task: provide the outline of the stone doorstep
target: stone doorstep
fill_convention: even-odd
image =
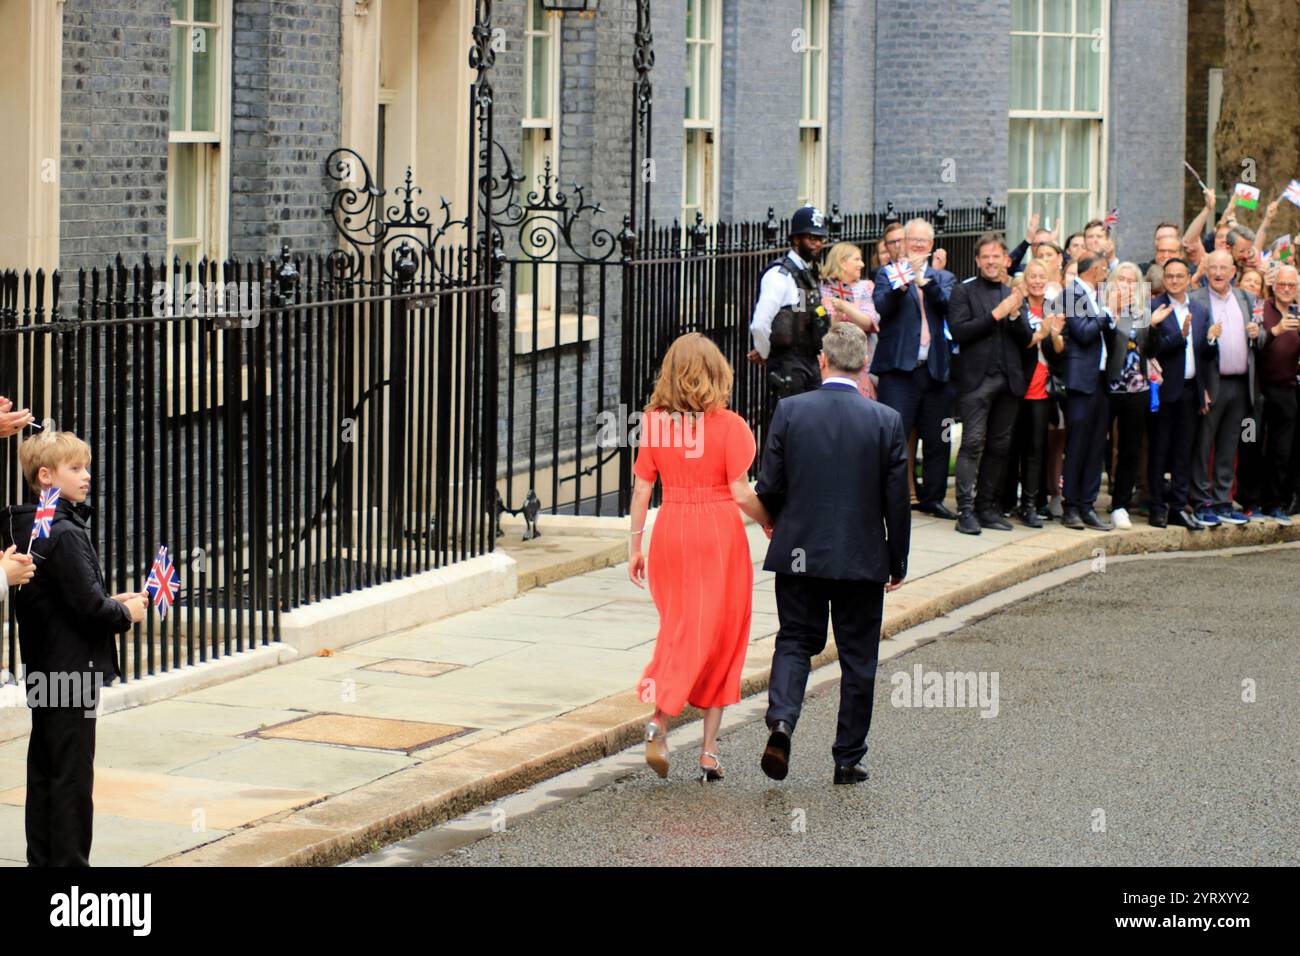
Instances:
[[[630,747],[640,740],[648,708],[631,689],[542,722],[467,747],[260,824],[254,824],[217,841],[173,855],[153,865],[178,866],[205,865],[330,866],[418,832],[565,771]],[[1105,534],[1079,532],[1079,544],[1066,545],[1053,555],[1026,555],[994,575],[967,583],[969,564],[999,559],[1001,548],[922,578],[940,592],[900,614],[887,614],[881,631],[883,639],[1042,573],[1088,559],[1099,546],[1108,555],[1217,549],[1300,541],[1300,524],[1288,528],[1267,523],[1205,532],[1143,528]],[[742,696],[749,697],[767,690],[771,668],[755,668],[742,676]],[[833,642],[813,662],[813,668],[825,666],[838,658]],[[699,712],[689,707],[671,722],[674,727],[700,718]],[[952,601],[942,599],[945,577],[958,586]],[[751,644],[751,650],[772,644],[772,636]]]

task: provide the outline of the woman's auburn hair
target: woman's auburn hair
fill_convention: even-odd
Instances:
[[[645,410],[684,413],[703,413],[726,407],[729,403],[734,378],[732,368],[717,346],[703,334],[693,332],[682,335],[671,344],[664,357],[654,391]]]

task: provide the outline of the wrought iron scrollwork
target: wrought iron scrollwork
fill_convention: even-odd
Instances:
[[[566,252],[584,262],[596,263],[608,260],[621,246],[620,237],[604,226],[591,228],[586,241],[589,251],[585,252],[578,248],[580,238],[575,232],[589,224],[583,217],[587,214],[599,215],[607,211],[599,204],[587,201],[584,188],[576,182],[571,183],[572,197],[556,188],[558,182],[553,175],[550,158],[547,157],[536,184],[541,188],[529,190],[522,204],[512,200],[497,214],[496,227],[515,230],[521,254],[534,261],[548,260],[557,252],[562,241]]]

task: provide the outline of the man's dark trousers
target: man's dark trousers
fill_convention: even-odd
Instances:
[[[1073,389],[1067,390],[1066,413],[1067,436],[1063,474],[1063,505],[1077,509],[1081,513],[1093,508],[1100,491],[1106,432],[1109,421],[1108,391],[1104,373],[1099,372],[1097,383],[1092,392],[1087,394]]]
[[[942,503],[946,495],[950,451],[949,430],[952,424],[952,386],[932,378],[926,365],[922,364],[911,372],[887,372],[879,375],[877,395],[880,402],[898,412],[902,420],[904,437],[909,436],[914,426],[922,445],[922,479],[917,490],[918,504],[928,507]]]
[[[1230,503],[1236,468],[1236,455],[1245,417],[1253,413],[1247,374],[1220,377],[1218,391],[1210,410],[1200,421],[1192,472],[1192,496],[1197,509],[1227,507]]]
[[[963,432],[956,465],[956,488],[958,511],[1000,511],[998,499],[1002,478],[1010,452],[1013,433],[1021,400],[1009,390],[1005,376],[1000,372],[991,372],[985,376],[979,387],[962,395],[959,401]]]
[[[832,750],[836,766],[854,766],[867,752],[867,737],[871,720],[883,608],[884,585],[864,580],[838,580],[777,572],[775,581],[780,627],[776,640],[769,690],[768,726],[783,720],[794,729],[800,715],[812,659],[826,647],[828,618],[833,624],[841,671],[840,701],[837,734]]]
[[[32,726],[28,749],[26,810],[27,864],[34,866],[88,866],[92,839],[94,759],[97,720],[91,707],[31,707]]]
[[[1148,482],[1152,504],[1167,506],[1170,510],[1181,510],[1188,505],[1192,454],[1195,440],[1198,414],[1198,390],[1193,379],[1184,384],[1178,399],[1172,402],[1163,400],[1151,420],[1148,468]],[[1163,476],[1167,473],[1171,476],[1167,481]]]

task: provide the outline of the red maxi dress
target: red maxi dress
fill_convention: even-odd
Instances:
[[[740,700],[740,678],[749,636],[752,603],[753,567],[741,513],[731,494],[729,483],[747,473],[757,448],[749,425],[736,413],[723,409],[707,413],[694,428],[666,423],[667,413],[657,412],[646,414],[634,472],[646,481],[662,480],[662,505],[654,522],[647,562],[648,585],[661,620],[653,656],[639,684],[642,697],[668,714],[677,715],[687,703],[699,708],[727,706]]]

